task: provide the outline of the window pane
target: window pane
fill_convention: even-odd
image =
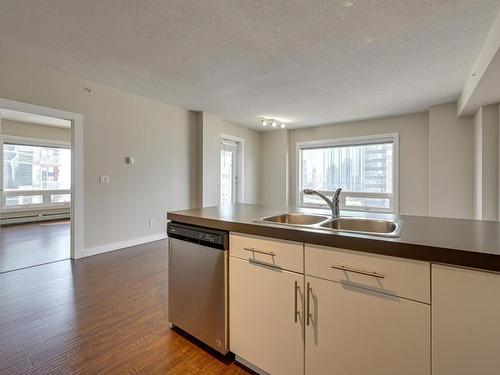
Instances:
[[[221,204],[229,204],[233,203],[233,152],[225,150],[221,150]]]
[[[41,195],[31,195],[29,196],[9,196],[5,198],[5,206],[8,207],[18,206],[43,204],[43,196]]]
[[[53,194],[50,196],[51,202],[52,203],[69,203],[71,200],[71,195],[69,194]]]
[[[69,190],[71,186],[71,151],[67,149],[51,147],[33,146],[10,144],[4,144],[3,150],[4,162],[4,172],[3,181],[5,190]]]
[[[354,207],[365,208],[372,208],[391,209],[391,203],[389,198],[375,198],[355,197],[347,196],[346,198],[345,205],[354,208]]]
[[[325,205],[325,202],[321,198],[316,195],[305,195],[304,193],[303,198],[303,203],[309,205],[313,204],[314,205]],[[332,196],[333,195],[333,191],[331,194],[326,194],[328,197],[328,195]]]
[[[301,156],[302,188],[307,188],[325,191],[333,191],[340,187],[345,191],[354,192],[373,192],[388,193],[392,192],[393,182],[392,170],[393,156],[393,143],[388,143],[380,144],[360,145],[336,147],[330,147],[311,149],[302,149]],[[307,198],[316,201],[316,197]]]

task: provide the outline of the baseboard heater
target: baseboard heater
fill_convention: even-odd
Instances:
[[[53,220],[61,220],[70,218],[70,213],[69,212],[65,213],[52,213],[36,214],[32,214],[25,216],[20,216],[9,218],[4,218],[0,219],[0,224],[3,225],[16,224],[36,222],[46,221]]]

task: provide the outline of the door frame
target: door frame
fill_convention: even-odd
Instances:
[[[64,119],[71,121],[71,154],[72,158],[71,183],[71,211],[70,213],[71,223],[70,259],[77,259],[82,257],[83,247],[84,219],[84,167],[84,163],[83,159],[84,155],[83,146],[83,115],[76,113],[20,102],[0,98],[0,130],[1,128],[1,110],[4,109]]]
[[[220,204],[221,185],[220,187],[221,161],[221,156],[222,141],[225,140],[232,141],[237,143],[238,155],[238,166],[237,164],[238,176],[237,199],[234,200],[238,203],[244,203],[244,139],[239,137],[221,133],[219,141],[218,169],[218,200]]]

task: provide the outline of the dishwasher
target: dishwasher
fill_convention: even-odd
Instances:
[[[168,257],[169,265],[168,284],[168,317],[171,327],[177,327],[191,335],[224,355],[229,352],[228,322],[228,232],[191,225],[173,222],[169,222],[167,226],[167,233],[169,238]]]

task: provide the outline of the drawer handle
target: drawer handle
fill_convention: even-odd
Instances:
[[[271,256],[273,257],[277,255],[273,252],[264,251],[262,250],[258,250],[254,248],[246,248],[245,246],[244,250],[247,251],[255,253],[257,253]]]
[[[382,279],[385,278],[385,275],[375,272],[362,270],[360,269],[352,268],[340,265],[332,265],[331,268],[354,273],[370,276]]]

